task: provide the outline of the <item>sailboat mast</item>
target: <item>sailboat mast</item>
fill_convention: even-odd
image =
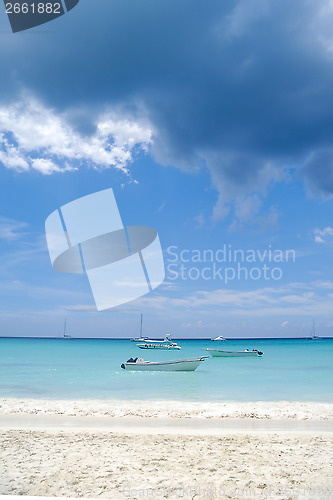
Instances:
[[[140,338],[142,338],[142,315],[141,313],[141,317],[140,332]]]
[[[65,318],[64,325],[64,333],[63,334],[65,338],[66,335],[66,326],[67,318]]]

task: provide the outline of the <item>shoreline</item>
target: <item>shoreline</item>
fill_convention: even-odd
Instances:
[[[106,417],[91,417],[55,415],[24,415],[12,415],[0,416],[0,432],[15,431],[40,431],[54,434],[63,432],[70,433],[101,434],[105,433],[133,435],[154,435],[209,436],[219,436],[239,434],[267,434],[272,433],[276,434],[297,435],[333,435],[333,420],[286,420],[268,419],[264,420],[244,418],[203,419],[197,418],[186,419],[178,418],[148,418],[128,417],[124,418]]]
[[[265,401],[257,402],[226,402],[222,403],[208,402],[196,402],[164,400],[159,401],[155,400],[48,400],[34,399],[2,398],[0,402],[0,418],[12,415],[42,415],[74,417],[107,417],[117,419],[131,418],[142,419],[200,419],[204,420],[213,419],[237,419],[266,420],[333,421],[333,403],[276,401],[269,402]]]

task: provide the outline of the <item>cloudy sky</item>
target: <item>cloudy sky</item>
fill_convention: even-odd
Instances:
[[[169,330],[177,337],[307,336],[315,317],[320,335],[333,335],[333,284],[332,261],[333,239],[333,2],[308,0],[181,0],[82,0],[66,15],[37,28],[13,34],[2,4],[0,12],[1,62],[0,97],[0,335],[60,335],[65,316],[73,336],[126,336],[136,335],[141,311],[145,316],[145,334],[157,337]],[[53,271],[45,242],[44,223],[48,215],[60,206],[79,197],[111,187],[114,191],[124,224],[152,226],[158,230],[166,265],[166,281],[151,294],[109,311],[97,313],[86,277]]]

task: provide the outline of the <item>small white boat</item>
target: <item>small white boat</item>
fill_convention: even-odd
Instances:
[[[67,334],[67,319],[65,319],[64,327],[63,338],[66,339],[72,339],[73,337]]]
[[[312,325],[310,340],[316,340],[320,339],[320,337],[316,335],[316,331],[315,320],[313,320],[313,327]]]
[[[140,371],[194,371],[204,359],[208,358],[208,356],[200,356],[202,357],[175,360],[163,361],[152,362],[150,361],[146,361],[142,358],[131,358],[126,362],[121,364],[121,368],[129,370]]]
[[[144,337],[142,334],[142,314],[141,314],[140,331],[140,337],[135,337],[131,339],[130,340],[134,342],[143,342],[149,339],[147,338],[149,337]]]
[[[226,341],[227,339],[222,336],[218,336],[217,338],[211,339],[211,341]]]
[[[247,350],[241,351],[231,351],[223,350],[211,349],[207,348],[206,351],[209,351],[212,356],[215,357],[245,357],[258,356],[262,356],[263,352],[254,349],[251,351]]]
[[[137,344],[137,346],[141,349],[151,349],[170,350],[179,350],[182,348],[176,344],[178,343],[172,342],[170,334],[166,334],[164,340],[153,340],[147,339],[142,343]]]

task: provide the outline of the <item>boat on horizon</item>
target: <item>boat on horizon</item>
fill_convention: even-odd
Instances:
[[[200,357],[175,360],[163,361],[146,361],[142,358],[131,358],[126,362],[121,364],[121,368],[124,369],[136,371],[194,371],[198,367],[201,362],[205,360],[209,356],[202,356]]]
[[[309,339],[310,340],[316,340],[320,339],[320,337],[316,335],[316,329],[315,320],[314,318],[313,323],[311,330],[311,335]]]
[[[73,337],[67,334],[67,319],[66,317],[64,324],[63,338],[66,339],[73,339]]]
[[[256,350],[258,349],[253,349],[252,351],[248,350],[238,351],[233,351],[214,349],[206,348],[206,351],[209,351],[212,356],[215,357],[244,357],[259,356],[259,357],[263,355],[263,352]]]
[[[140,337],[135,337],[130,339],[131,341],[136,342],[143,342],[150,339],[147,338],[149,337],[144,337],[142,334],[142,326],[143,320],[143,316],[141,313],[140,330]]]
[[[164,340],[153,340],[147,339],[142,343],[137,344],[137,346],[141,349],[152,349],[171,350],[179,350],[182,348],[176,344],[178,343],[172,342],[171,335],[172,334],[166,334]]]
[[[227,339],[222,336],[217,336],[219,337],[213,338],[212,337],[211,341],[227,341]]]

